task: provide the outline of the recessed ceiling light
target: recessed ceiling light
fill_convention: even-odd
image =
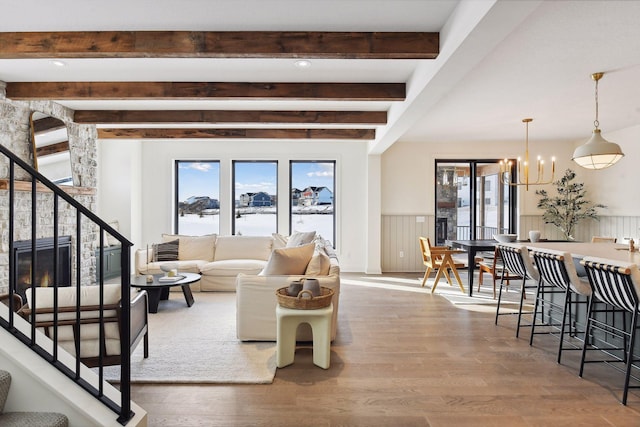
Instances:
[[[307,60],[298,60],[293,64],[298,68],[303,69],[311,67],[311,61]]]
[[[66,62],[59,60],[51,60],[50,62],[54,65],[58,67],[65,67],[67,65]]]

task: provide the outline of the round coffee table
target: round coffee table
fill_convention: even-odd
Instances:
[[[194,302],[194,298],[189,285],[196,282],[201,279],[201,275],[193,273],[184,273],[182,272],[178,274],[179,279],[170,281],[164,281],[160,279],[167,277],[163,274],[153,275],[153,282],[147,283],[147,275],[137,276],[132,276],[131,281],[131,286],[137,288],[146,290],[149,297],[149,313],[157,313],[160,300],[168,300],[169,296],[169,288],[176,286],[181,286],[188,307],[192,306]]]

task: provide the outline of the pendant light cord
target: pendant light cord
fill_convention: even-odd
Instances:
[[[599,79],[596,79],[595,82],[595,118],[594,123],[595,129],[599,129],[599,123],[598,116],[599,118],[598,99],[598,83]]]

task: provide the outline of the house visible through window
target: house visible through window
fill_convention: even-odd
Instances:
[[[277,231],[277,173],[278,165],[277,161],[233,161],[233,197],[234,201],[233,216],[233,234],[240,235],[270,235]]]
[[[331,241],[335,246],[335,161],[290,161],[291,209],[290,232],[299,231],[314,231],[325,239]]]
[[[219,233],[219,217],[220,205],[219,196],[220,166],[218,161],[176,161],[175,166],[176,188],[175,194],[176,198],[175,227],[176,233],[191,235],[201,235]]]

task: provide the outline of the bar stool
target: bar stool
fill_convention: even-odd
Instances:
[[[638,316],[640,309],[640,304],[638,293],[640,282],[640,272],[636,264],[626,263],[618,261],[590,257],[586,257],[580,263],[584,266],[593,292],[589,304],[585,338],[580,365],[579,376],[582,377],[585,363],[607,362],[621,362],[626,365],[624,386],[621,402],[626,405],[629,388],[640,388],[638,385],[630,386],[631,371],[633,363],[640,360],[634,357],[633,352],[638,325]],[[615,312],[621,312],[624,316],[630,314],[631,320],[629,328],[625,320],[621,329],[597,317],[599,313],[608,311],[595,308],[595,302],[601,302],[613,308]],[[586,350],[599,350],[608,355],[611,359],[586,361]],[[616,337],[623,345],[603,339],[608,336]],[[601,331],[605,336],[596,336],[595,331]]]
[[[293,363],[294,359],[296,343],[296,334],[298,326],[303,323],[307,323],[311,326],[313,339],[313,364],[327,370],[330,366],[331,322],[333,311],[333,303],[327,307],[316,309],[292,309],[283,307],[279,305],[276,308],[277,332],[277,367],[282,368]]]
[[[536,332],[536,326],[542,326],[554,329],[560,327],[560,341],[558,351],[557,362],[561,363],[562,349],[580,350],[578,346],[563,347],[565,334],[576,337],[578,333],[577,328],[571,326],[572,316],[572,306],[581,303],[586,304],[589,300],[579,301],[578,295],[589,297],[591,293],[591,288],[587,279],[579,279],[571,253],[544,249],[535,249],[531,251],[536,268],[540,275],[534,308],[530,341],[532,346],[535,334],[549,334],[553,331]],[[561,313],[562,319],[559,323],[554,323],[551,312]],[[563,295],[563,304],[553,301],[553,294]],[[546,322],[544,316],[545,308],[549,308],[549,318]],[[537,322],[538,314],[540,315],[540,323]],[[568,324],[570,332],[565,332]]]
[[[523,245],[505,243],[497,245],[504,264],[504,267],[501,279],[496,312],[495,323],[497,325],[499,316],[513,313],[500,313],[501,298],[504,285],[506,271],[522,278],[521,291],[516,332],[516,337],[519,337],[519,332],[521,325],[522,312],[526,289],[533,288],[537,288],[537,283],[540,277],[538,272],[535,269],[531,261],[527,247]],[[536,285],[526,285],[527,278],[536,281]]]

